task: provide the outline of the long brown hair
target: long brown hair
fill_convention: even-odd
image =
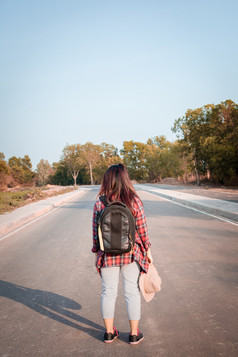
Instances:
[[[105,195],[109,202],[116,201],[121,201],[133,212],[133,208],[132,202],[133,204],[134,197],[138,197],[124,165],[120,164],[116,165],[113,165],[107,169],[104,175],[102,184],[100,190],[99,195]]]

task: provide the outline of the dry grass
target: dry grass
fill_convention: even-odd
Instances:
[[[73,191],[75,189],[71,187],[64,187],[59,189],[59,187],[49,189],[48,187],[36,188],[25,188],[15,192],[0,192],[0,214],[11,211],[17,208],[33,202],[34,202],[50,197],[62,194]]]

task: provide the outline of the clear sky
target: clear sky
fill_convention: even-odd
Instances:
[[[185,113],[188,108],[197,108],[210,103],[217,104],[229,98],[238,103],[238,0],[200,0],[83,0],[0,0],[0,118],[1,122],[0,149],[6,157],[30,155],[34,169],[41,158],[46,159],[51,163],[59,160],[63,149],[66,144],[84,143],[88,141],[98,144],[105,142],[121,148],[125,139],[144,142],[149,138],[158,135],[165,135],[170,142],[177,138],[171,131],[174,121]]]

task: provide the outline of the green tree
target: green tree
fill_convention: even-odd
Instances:
[[[189,155],[190,153],[194,161],[194,166],[196,177],[196,181],[199,186],[200,184],[200,175],[205,172],[207,168],[204,159],[204,143],[209,131],[208,119],[214,106],[212,105],[208,105],[194,110],[188,109],[184,117],[180,118],[176,120],[172,129],[174,132],[178,133],[178,138],[180,138],[180,142]]]
[[[80,168],[81,170],[83,166],[82,153],[82,147],[79,143],[74,145],[67,145],[63,150],[63,154],[62,161],[64,161],[65,162],[70,173],[71,174],[74,181],[74,185],[76,188],[76,184],[77,178],[79,174]]]
[[[105,172],[111,165],[118,164],[122,162],[122,158],[118,155],[118,151],[116,147],[110,144],[104,143],[100,144],[101,148],[100,159],[97,163],[94,169],[94,179],[95,183],[101,183]]]
[[[83,145],[79,144],[72,145],[68,145],[64,148],[62,158],[59,164],[55,165],[54,172],[51,178],[51,182],[65,182],[62,177],[65,173],[65,164],[67,167],[69,172],[74,180],[74,185],[76,185],[76,182],[84,184],[101,182],[101,180],[106,169],[111,165],[119,161],[118,150],[112,145],[105,143],[100,144],[102,145],[96,145],[90,142],[88,142]],[[68,182],[68,179],[65,181]]]
[[[89,170],[90,178],[91,185],[95,184],[94,183],[93,171],[96,165],[98,165],[101,159],[102,147],[99,145],[94,145],[93,143],[89,142],[87,142],[87,143],[81,146],[81,158],[88,170]]]
[[[116,156],[116,158],[120,157],[118,155],[118,149],[114,146],[110,144],[108,144],[104,142],[100,144],[101,148],[101,152],[102,156],[106,159],[115,158]]]
[[[143,181],[148,179],[148,176],[146,164],[146,144],[138,142],[130,141],[124,141],[123,145],[123,149],[121,150],[121,154],[123,158],[123,161],[127,168],[131,179],[133,179],[139,181]]]
[[[49,183],[55,185],[61,185],[63,186],[72,185],[74,184],[74,180],[68,169],[67,163],[62,160],[58,161],[60,162],[54,162],[52,165],[52,173],[49,177]]]
[[[36,176],[38,185],[41,186],[45,185],[48,183],[50,175],[52,174],[52,167],[47,160],[41,159],[39,163],[37,165]]]
[[[72,185],[74,184],[74,180],[68,169],[67,163],[62,160],[58,161],[60,162],[54,162],[52,165],[52,173],[49,177],[49,183],[55,185],[60,185],[65,186]]]
[[[61,185],[63,186],[74,185],[74,180],[70,172],[69,171],[68,166],[66,162],[62,160],[58,161],[60,162],[55,162],[52,164],[52,168],[53,172],[50,176],[49,179],[49,183],[55,185]],[[89,177],[84,167],[82,167],[79,172],[78,177],[77,175],[76,185],[89,184],[90,182]]]
[[[5,156],[4,154],[0,152],[0,173],[7,174],[7,175],[10,174],[10,170],[9,166],[5,160]]]
[[[177,177],[178,175],[182,175],[183,171],[181,167],[181,154],[179,150],[177,142],[174,143],[168,142],[165,136],[156,136],[156,137],[148,139],[147,143],[146,152],[146,165],[148,174],[148,178],[150,182],[156,181],[160,181],[160,179],[167,177]]]
[[[8,184],[9,179],[11,176],[10,168],[8,164],[5,160],[5,155],[2,153],[0,153],[0,188],[3,189],[7,187],[7,182]]]
[[[204,146],[205,159],[211,175],[211,179],[215,182],[218,182],[224,184],[229,184],[235,181],[238,175],[238,105],[230,100],[228,100],[215,106],[209,119],[210,129],[209,135],[207,137]]]
[[[13,177],[16,181],[17,182],[21,184],[32,183],[33,178],[34,174],[32,171],[32,166],[31,161],[28,155],[26,155],[22,158],[14,156],[9,159],[8,162]]]
[[[217,105],[205,105],[204,107],[193,110],[189,109],[186,113],[184,117],[177,119],[172,130],[177,133],[185,152],[192,155],[198,184],[200,183],[200,174],[209,173],[212,179],[219,183],[231,182],[238,174],[238,106],[230,100],[228,100]]]

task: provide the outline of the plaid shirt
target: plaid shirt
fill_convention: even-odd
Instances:
[[[135,244],[132,252],[127,253],[120,255],[114,255],[104,252],[100,250],[98,235],[98,226],[97,222],[99,213],[106,207],[99,199],[95,202],[93,216],[93,244],[92,253],[98,253],[97,264],[96,264],[98,272],[100,273],[100,268],[115,266],[121,266],[137,261],[140,266],[142,271],[146,273],[148,272],[149,264],[146,253],[151,244],[149,241],[146,220],[143,205],[141,201],[138,197],[134,197],[133,208],[136,227]]]

